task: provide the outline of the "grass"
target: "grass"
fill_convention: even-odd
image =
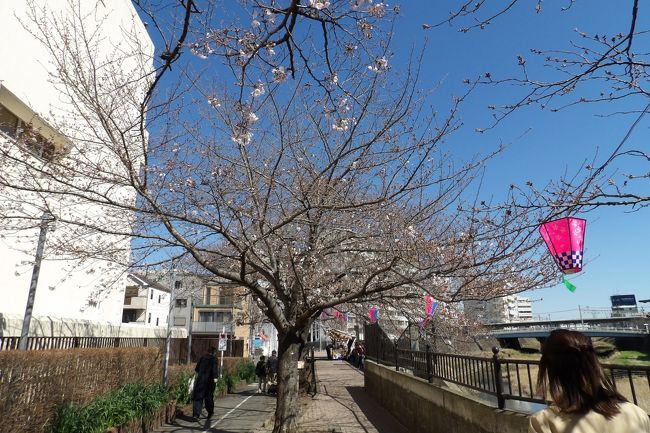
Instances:
[[[607,361],[607,363],[626,365],[639,365],[646,366],[650,365],[650,355],[646,353],[637,351],[620,351],[613,354]]]
[[[85,406],[67,404],[59,407],[53,422],[49,429],[49,433],[105,433],[109,428],[121,426],[138,419],[148,420],[153,418],[161,407],[174,400],[181,405],[192,403],[192,396],[188,389],[189,381],[195,373],[191,371],[184,371],[180,375],[175,386],[168,388],[158,384],[151,385],[131,384],[123,386],[109,393],[96,398]],[[255,377],[255,365],[249,361],[241,361],[230,371],[225,371],[223,377],[216,382],[215,396],[220,396],[233,389],[242,381],[253,381]]]
[[[161,385],[129,384],[105,395],[98,397],[86,406],[80,406],[73,404],[68,404],[60,407],[50,428],[50,433],[103,433],[111,427],[124,425],[136,419],[148,420],[155,416],[156,412],[170,400],[169,390]]]

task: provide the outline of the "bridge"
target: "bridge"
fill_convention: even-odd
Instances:
[[[490,324],[485,326],[489,329],[485,336],[496,338],[503,347],[520,348],[519,339],[526,338],[533,338],[541,341],[547,337],[553,329],[567,329],[579,331],[590,337],[601,338],[610,338],[614,340],[617,347],[642,349],[650,347],[650,319],[644,315],[636,315],[634,316],[563,320],[545,321],[532,321]]]

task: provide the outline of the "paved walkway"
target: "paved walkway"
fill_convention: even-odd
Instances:
[[[343,433],[408,433],[407,429],[364,391],[364,380],[363,373],[344,361],[317,360],[316,369],[319,386],[318,393],[313,397],[306,397],[301,400],[300,414],[298,423],[301,431],[312,433],[330,432]]]
[[[370,396],[365,392],[363,373],[344,361],[317,360],[316,368],[318,380],[318,392],[314,397],[308,396],[301,397],[300,401],[298,425],[303,433],[408,433],[407,429],[402,425]],[[201,419],[198,423],[189,421],[184,417],[177,418],[175,424],[164,427],[160,432],[187,433],[269,433],[272,429],[271,418],[275,408],[275,397],[255,393],[257,385],[249,385],[245,391],[215,400],[215,416],[210,420]]]
[[[165,426],[157,432],[190,433],[249,433],[264,427],[265,422],[270,419],[275,409],[275,397],[256,393],[257,384],[251,384],[244,390],[235,394],[231,394],[215,400],[215,408],[213,417],[209,420],[203,418],[196,422],[190,421],[188,417],[182,416],[177,418],[174,424]]]

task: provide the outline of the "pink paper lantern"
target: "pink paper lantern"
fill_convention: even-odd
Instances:
[[[543,223],[539,230],[551,254],[554,258],[560,269],[563,273],[568,274],[576,273],[581,271],[583,263],[584,239],[586,220],[578,218],[568,217]]]

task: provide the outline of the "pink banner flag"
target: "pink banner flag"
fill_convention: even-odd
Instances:
[[[426,295],[425,298],[425,311],[427,316],[431,315],[433,311],[433,307],[434,299],[432,296],[428,295]]]

